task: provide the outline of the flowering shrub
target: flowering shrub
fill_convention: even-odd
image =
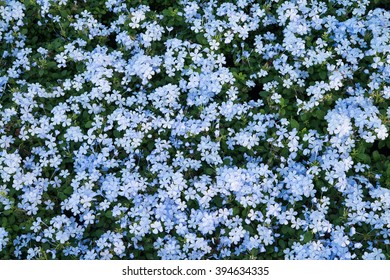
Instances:
[[[111,0],[104,1],[32,0],[7,0],[0,3],[0,255],[4,259],[371,259],[390,259],[390,141],[388,133],[390,118],[390,15],[386,1],[351,0],[310,1],[302,0],[175,1]]]

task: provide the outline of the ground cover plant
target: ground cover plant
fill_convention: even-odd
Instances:
[[[62,0],[16,1],[0,1],[0,259],[390,259],[390,140],[388,132],[390,121],[390,17],[388,1],[348,0],[312,1],[302,0],[174,1],[114,0],[76,1]]]

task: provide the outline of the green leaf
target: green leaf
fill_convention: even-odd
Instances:
[[[372,154],[374,161],[380,161],[381,157],[378,151],[374,151]]]
[[[14,224],[16,220],[15,221],[15,216],[13,215],[9,217],[9,224]]]
[[[47,67],[50,68],[57,68],[57,63],[54,61],[50,61],[48,62],[47,63]]]
[[[112,211],[110,210],[105,213],[105,217],[110,218],[114,217],[112,215]]]
[[[114,133],[113,133],[115,138],[121,138],[121,133],[119,131],[115,130],[114,129]]]
[[[208,167],[205,169],[205,173],[208,175],[212,175],[214,172],[214,170],[212,168]]]
[[[65,19],[67,18],[68,14],[66,10],[65,9],[61,9],[60,12],[61,17]]]
[[[230,165],[231,163],[231,159],[227,158],[226,157],[223,161],[223,164],[226,165]]]
[[[7,216],[11,214],[12,214],[13,210],[9,209],[11,210],[7,210],[3,212],[3,215]]]
[[[292,128],[297,128],[295,129],[299,130],[299,124],[295,119],[291,119],[290,122],[290,124]]]
[[[221,206],[222,208],[222,204],[223,200],[221,197],[217,196],[212,199],[212,204],[220,208]]]
[[[283,234],[287,234],[288,232],[288,226],[283,226],[281,227],[281,231]]]
[[[203,45],[207,44],[207,40],[206,39],[202,34],[198,33],[196,36],[196,40],[199,41],[197,42]]]
[[[281,248],[284,249],[287,247],[286,244],[286,243],[283,239],[279,239],[278,243]]]
[[[67,197],[63,192],[59,192],[58,194],[58,198],[61,200],[63,200],[67,199]]]
[[[363,153],[359,153],[357,156],[359,160],[360,159],[363,163],[369,164],[371,163],[371,159],[367,154]]]
[[[7,219],[8,218],[4,217],[2,219],[2,225],[1,223],[2,227],[6,227],[8,223]]]
[[[251,234],[253,234],[253,235],[257,233],[256,231],[252,226],[248,225],[244,225],[243,228],[248,232]]]
[[[305,233],[304,236],[303,242],[307,243],[311,241],[313,238],[313,233],[310,231],[309,231]]]
[[[87,128],[91,128],[92,126],[92,121],[88,121],[87,123],[86,121],[85,127]]]
[[[69,186],[65,188],[63,192],[65,192],[63,193],[69,195],[73,193],[73,188],[70,186]]]

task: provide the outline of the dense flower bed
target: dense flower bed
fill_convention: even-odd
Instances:
[[[37,259],[373,259],[390,258],[390,139],[388,133],[390,121],[390,13],[382,1],[352,0],[308,1],[304,0],[172,1],[129,1],[7,0],[0,4],[0,259]]]

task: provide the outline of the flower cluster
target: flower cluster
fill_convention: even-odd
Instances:
[[[120,0],[84,1],[50,0],[36,1],[6,0],[0,6],[0,258],[35,259],[324,259],[390,259],[390,140],[389,136],[390,62],[390,12],[364,0],[335,1],[277,0],[261,2],[252,0],[226,1],[124,1]]]

